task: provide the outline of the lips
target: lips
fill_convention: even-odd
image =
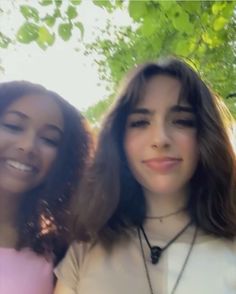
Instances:
[[[163,157],[159,158],[153,158],[146,160],[142,161],[148,168],[154,171],[159,172],[168,172],[172,170],[178,166],[181,162],[183,160],[179,158],[169,157]]]

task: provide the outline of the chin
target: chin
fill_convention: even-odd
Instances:
[[[160,195],[162,197],[169,197],[173,195],[181,194],[185,194],[185,188],[183,191],[183,188],[178,186],[173,186],[172,184],[172,188],[170,183],[165,184],[163,183],[162,185],[154,186],[147,189],[152,195]]]
[[[26,193],[33,189],[32,188],[31,186],[20,183],[12,182],[8,182],[4,184],[6,185],[0,183],[0,190],[4,192],[9,195],[21,195]]]

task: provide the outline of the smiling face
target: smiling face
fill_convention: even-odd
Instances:
[[[63,131],[63,117],[60,109],[56,102],[49,97],[37,94],[37,95],[32,94],[21,97],[10,105],[2,114],[0,118],[0,191],[12,194],[22,194],[36,187],[42,183],[47,176],[56,158],[62,137]]]
[[[179,98],[181,88],[181,84],[177,79],[164,75],[156,75],[147,84],[144,97],[134,108],[128,117],[126,127],[124,142],[124,148],[130,169],[136,179],[141,185],[145,195],[149,194],[161,196],[168,195],[186,194],[188,188],[188,184],[195,171],[198,161],[199,154],[197,141],[195,116],[190,105]]]

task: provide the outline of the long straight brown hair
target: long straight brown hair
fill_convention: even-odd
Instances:
[[[142,99],[147,84],[155,75],[167,75],[180,81],[181,85],[180,99],[187,101],[193,108],[197,122],[197,128],[200,156],[199,164],[191,181],[191,188],[187,208],[190,216],[196,225],[208,233],[219,237],[231,238],[236,235],[236,169],[235,156],[228,133],[230,115],[221,99],[212,93],[196,72],[184,62],[177,59],[168,59],[163,62],[152,63],[146,63],[136,68],[128,78],[112,109],[107,116],[101,129],[94,161],[84,180],[75,208],[74,232],[77,240],[88,240],[96,236],[104,240],[109,240],[113,241],[131,227],[139,226],[143,223],[146,212],[146,205],[141,186],[135,179],[129,169],[123,147],[123,143],[127,118],[134,106]]]

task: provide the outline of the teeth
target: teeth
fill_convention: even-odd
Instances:
[[[32,172],[33,168],[32,167],[21,163],[16,161],[11,160],[7,160],[7,164],[12,167],[18,170],[26,172]]]

